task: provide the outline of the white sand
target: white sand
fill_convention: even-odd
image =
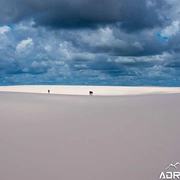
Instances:
[[[165,171],[165,168],[171,163],[180,162],[180,145],[179,141],[180,127],[179,113],[180,109],[180,94],[153,95],[131,96],[65,96],[42,94],[14,93],[0,92],[0,180],[158,180],[161,171]],[[167,170],[170,171],[174,170],[174,167]],[[177,170],[175,171],[180,171],[180,167]]]
[[[20,92],[39,93],[47,93],[49,88],[50,92],[51,90],[51,94],[59,94],[78,95],[88,95],[89,93],[89,91],[93,91],[93,94],[96,95],[129,95],[148,94],[155,94],[174,93],[180,93],[180,88],[178,87],[139,87],[111,86],[61,86],[41,85],[39,86],[0,86],[0,91],[9,92]]]

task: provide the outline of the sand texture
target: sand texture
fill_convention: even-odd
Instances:
[[[161,172],[171,163],[175,163],[180,160],[180,94],[128,96],[116,96],[112,97],[104,96],[76,96],[44,94],[12,93],[2,92],[0,94],[0,180],[158,180]]]

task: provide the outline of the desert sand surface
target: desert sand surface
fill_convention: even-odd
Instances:
[[[49,89],[51,94],[74,95],[89,95],[89,91],[93,91],[93,95],[103,96],[106,95],[110,96],[125,95],[130,95],[149,94],[159,94],[176,93],[180,93],[180,88],[178,87],[147,87],[135,86],[137,87],[129,86],[75,86],[55,85],[32,85],[26,86],[28,85],[24,85],[22,86],[0,86],[0,91],[3,92],[20,92],[37,93],[41,93],[46,94]]]
[[[180,127],[180,94],[160,94],[148,95],[126,96],[78,96],[43,94],[17,93],[0,92],[0,180],[86,180],[155,180],[159,179],[160,173],[166,171],[166,167],[171,163],[175,164],[176,162],[180,161],[180,145],[179,141]],[[171,167],[169,171],[174,170]]]

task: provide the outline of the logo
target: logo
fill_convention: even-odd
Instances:
[[[180,167],[180,163],[178,162],[174,164],[170,164],[166,169],[166,172],[161,172],[160,177],[159,175],[159,179],[163,179],[165,180],[172,179],[170,180],[175,179],[180,179],[180,171],[177,171],[178,167],[179,165]],[[174,170],[176,171],[173,171]]]

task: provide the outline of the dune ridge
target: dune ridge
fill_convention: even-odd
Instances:
[[[121,95],[131,95],[150,94],[163,94],[176,93],[180,93],[180,87],[151,87],[139,86],[135,87],[125,86],[75,86],[57,85],[23,85],[19,86],[0,86],[0,91],[3,92],[15,92],[34,93],[44,93],[44,94],[48,93],[48,90],[50,90],[50,93],[53,94],[75,95],[89,95],[89,91],[93,91],[94,96],[95,95],[108,95],[112,96]]]

